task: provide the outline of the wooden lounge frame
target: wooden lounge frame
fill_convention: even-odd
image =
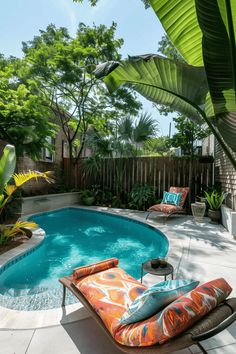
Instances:
[[[177,214],[181,215],[179,214],[185,214],[185,215],[187,214],[187,210],[183,207],[176,210],[175,210],[169,213],[162,212],[154,210],[152,210],[148,209],[147,211],[148,213],[145,219],[146,220],[147,220],[151,213],[155,212],[160,213],[161,213],[161,215],[166,217],[167,218],[168,218],[173,215]]]
[[[122,352],[130,354],[164,354],[183,349],[195,344],[201,349],[202,353],[207,354],[207,352],[200,343],[200,342],[209,338],[221,332],[233,323],[236,319],[236,298],[230,298],[228,299],[218,306],[202,319],[182,334],[171,340],[161,345],[157,344],[152,346],[142,347],[134,347],[124,346],[115,341],[99,316],[84,296],[74,284],[71,276],[60,278],[59,281],[63,286],[63,295],[62,306],[65,306],[66,289],[70,290],[74,295],[84,306],[93,318],[100,326],[108,336],[115,346]]]

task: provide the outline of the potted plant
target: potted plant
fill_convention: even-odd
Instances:
[[[215,190],[211,191],[213,192],[204,192],[207,202],[209,205],[208,215],[210,218],[212,223],[219,223],[221,217],[221,213],[220,209],[223,202],[226,196],[226,193],[222,192],[219,192]]]
[[[88,189],[85,189],[80,191],[81,199],[83,203],[84,204],[88,206],[90,206],[94,204],[95,200],[95,196],[93,191]]]

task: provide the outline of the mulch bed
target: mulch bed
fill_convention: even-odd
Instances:
[[[7,244],[0,246],[0,255],[1,255],[6,252],[24,243],[28,241],[28,237],[23,236],[19,236],[18,238],[17,236],[17,239],[9,241]]]

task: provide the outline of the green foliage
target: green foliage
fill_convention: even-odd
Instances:
[[[20,234],[26,236],[26,233],[25,228],[35,229],[38,225],[36,223],[27,221],[18,221],[13,225],[9,226],[2,224],[0,224],[0,246],[4,245],[10,241],[11,239]]]
[[[26,81],[24,77],[27,70],[22,61],[23,60],[12,58],[5,58],[0,55],[0,139],[1,139],[15,146],[17,155],[21,156],[25,153],[35,159],[40,157],[41,149],[44,147],[51,148],[47,140],[48,136],[54,136],[55,130],[55,126],[48,121],[50,115],[50,111],[44,104],[44,97],[38,92],[36,83],[32,81]]]
[[[177,118],[173,118],[173,119],[175,123],[175,128],[177,129],[177,133],[173,135],[171,139],[169,139],[169,145],[178,148],[176,147],[181,147],[181,152],[182,150],[183,155],[187,155],[193,157],[195,153],[196,150],[194,146],[194,142],[197,140],[201,140],[209,136],[210,132],[209,128],[207,128],[199,124],[195,124],[187,118],[184,116],[179,115]]]
[[[170,141],[169,137],[162,136],[160,137],[152,138],[145,142],[143,146],[143,151],[145,155],[149,155],[164,156],[168,155],[170,152]]]
[[[0,179],[2,186],[0,192],[0,216],[2,219],[2,213],[6,205],[10,203],[17,189],[29,180],[34,179],[42,178],[49,182],[53,181],[50,176],[50,172],[41,173],[36,171],[29,171],[28,173],[24,173],[14,174],[15,164],[15,150],[14,146],[7,145],[4,149],[2,157],[0,159]],[[18,221],[12,226],[8,226],[0,223],[0,245],[7,243],[11,238],[15,236],[20,232],[22,227],[30,227],[35,228],[37,225],[34,223]],[[6,213],[4,217],[8,216]]]
[[[221,192],[221,193],[215,190],[211,191],[213,192],[204,192],[205,196],[211,210],[219,210],[223,202],[224,201],[227,194],[223,192]]]
[[[94,195],[94,191],[89,189],[81,189],[79,193],[80,193],[82,200],[88,198],[96,196]]]
[[[144,185],[135,184],[137,185],[134,185],[130,193],[130,199],[129,206],[134,209],[145,210],[151,205],[155,202],[155,192],[154,187],[146,184]]]
[[[235,98],[236,86],[236,55],[235,49],[236,27],[236,4],[234,0],[216,0],[212,1],[198,0],[188,0],[184,2],[172,0],[150,0],[150,4],[157,15],[170,39],[180,54],[186,62],[164,60],[156,55],[145,55],[131,58],[120,65],[113,63],[113,70],[109,62],[109,74],[105,73],[106,64],[103,66],[106,84],[111,92],[115,90],[124,84],[130,85],[145,97],[157,104],[166,105],[195,121],[205,121],[236,170],[236,160],[232,151],[236,152],[236,102]],[[100,78],[102,73],[100,65]]]
[[[171,41],[167,35],[166,34],[162,36],[161,41],[158,42],[158,52],[170,59],[185,62],[184,58],[181,55]]]
[[[106,187],[102,188],[98,185],[94,185],[93,188],[94,193],[96,198],[96,205],[107,206],[111,206],[113,201],[113,194],[110,189]]]
[[[66,28],[57,28],[53,25],[49,25],[45,31],[41,30],[39,36],[35,36],[33,40],[23,44],[23,50],[25,54],[24,61],[28,69],[28,80],[33,79],[40,88],[42,93],[47,99],[48,105],[54,114],[60,118],[63,131],[68,142],[70,158],[72,161],[73,153],[73,144],[76,139],[81,144],[77,150],[77,157],[80,157],[87,137],[87,132],[91,127],[103,132],[106,128],[107,121],[128,113],[136,114],[141,106],[130,89],[122,88],[113,95],[109,95],[101,80],[95,78],[93,72],[97,64],[102,61],[112,60],[116,61],[121,59],[119,51],[123,43],[123,39],[115,37],[116,25],[114,22],[109,28],[103,25],[89,27],[80,22],[75,38],[71,38]]]
[[[15,150],[14,146],[10,145],[6,145],[3,151],[2,157],[0,159],[0,195],[2,195],[6,185],[12,176],[15,170],[16,162]]]

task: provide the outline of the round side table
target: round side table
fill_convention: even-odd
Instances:
[[[151,262],[150,260],[142,264],[141,269],[141,284],[143,279],[143,275],[144,271],[146,273],[154,274],[152,275],[164,276],[165,281],[166,280],[168,275],[171,275],[171,279],[173,280],[173,276],[174,270],[173,266],[169,263],[167,263],[165,267],[152,268]]]

